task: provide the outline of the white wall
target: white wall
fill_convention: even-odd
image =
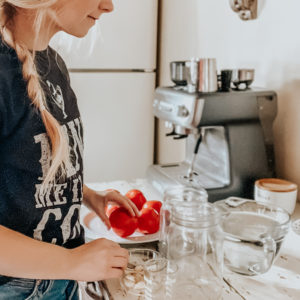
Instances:
[[[278,115],[274,125],[275,145],[278,172],[279,176],[295,182],[300,186],[300,20],[299,16],[300,10],[300,0],[258,0],[263,8],[257,20],[249,21],[241,21],[229,6],[229,0],[163,0],[162,36],[161,41],[161,85],[170,84],[169,75],[169,61],[188,59],[193,56],[198,57],[217,57],[218,69],[227,68],[241,68],[248,67],[256,69],[256,78],[253,85],[275,89],[279,96]],[[184,156],[184,145],[165,138],[161,128],[159,139],[159,162],[180,161]]]
[[[154,123],[153,115],[151,113],[152,109],[153,93],[155,85],[155,73],[115,72],[71,72],[71,82],[78,99],[78,104],[81,114],[84,130],[84,166],[85,182],[101,182],[121,179],[126,180],[145,177],[146,171],[153,161]]]

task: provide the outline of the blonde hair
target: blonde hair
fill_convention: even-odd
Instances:
[[[56,174],[65,175],[70,156],[68,145],[68,139],[59,123],[52,115],[49,111],[46,104],[46,97],[41,85],[39,75],[37,71],[34,59],[35,55],[35,51],[30,51],[26,46],[19,43],[15,40],[12,32],[9,28],[17,11],[17,8],[32,9],[36,9],[37,13],[34,25],[36,35],[35,39],[37,41],[42,22],[48,7],[54,4],[58,0],[0,0],[0,33],[4,41],[15,50],[18,57],[22,64],[22,71],[23,77],[27,83],[27,91],[32,103],[39,111],[46,129],[47,134],[50,140],[51,152],[51,163],[47,174],[43,180],[43,187],[49,184],[55,182]]]

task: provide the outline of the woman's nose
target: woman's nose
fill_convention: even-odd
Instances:
[[[101,4],[99,5],[101,10],[105,12],[103,13],[109,13],[113,11],[114,10],[114,6],[112,2],[112,0],[103,0],[99,3]]]

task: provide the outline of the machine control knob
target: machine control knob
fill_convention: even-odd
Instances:
[[[154,98],[153,105],[154,108],[158,106],[159,104],[159,100],[155,99]]]
[[[183,105],[179,106],[178,109],[177,116],[182,117],[187,117],[189,114],[189,112],[187,108]]]

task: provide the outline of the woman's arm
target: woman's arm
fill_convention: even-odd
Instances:
[[[99,239],[70,250],[56,245],[38,241],[0,225],[0,274],[6,276],[37,279],[66,279],[88,281],[93,281],[119,277],[122,275],[123,270],[126,266],[128,261],[128,251],[122,248],[117,244],[111,241],[104,239]]]
[[[35,240],[17,232],[0,225],[0,274],[8,276],[30,278],[36,279],[43,278],[47,279],[62,278],[66,278],[70,263],[70,256],[67,249],[51,244]]]

